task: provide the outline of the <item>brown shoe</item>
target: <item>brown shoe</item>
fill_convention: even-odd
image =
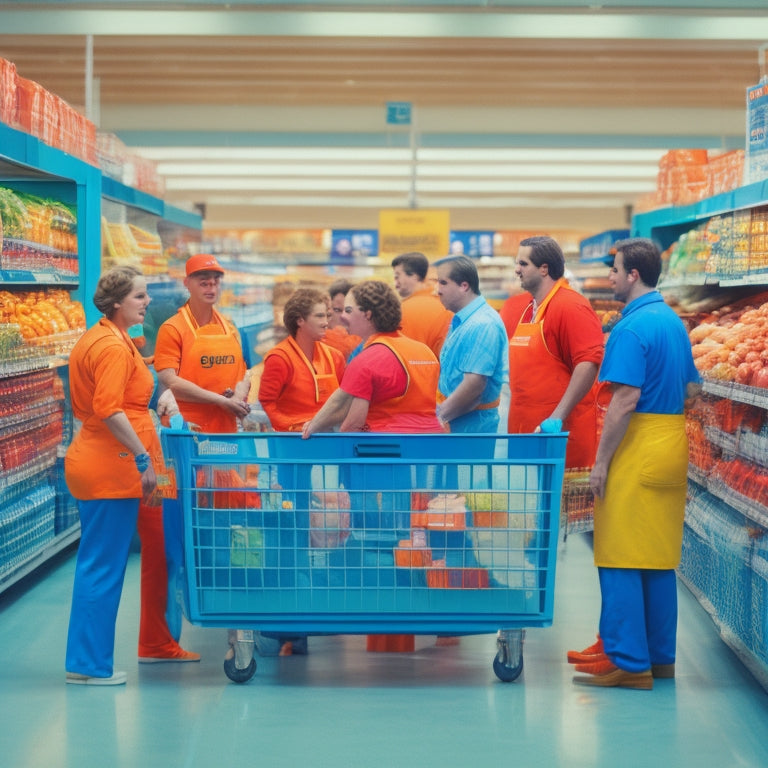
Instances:
[[[599,660],[600,656],[604,658],[605,654],[602,640],[598,634],[596,642],[581,651],[571,650],[567,652],[567,662],[573,664],[577,664]]]
[[[573,677],[574,684],[602,687],[617,687],[644,690],[651,690],[653,687],[653,677],[650,669],[638,673],[634,673],[617,668],[606,674],[583,677]]]
[[[656,664],[652,665],[651,670],[653,678],[658,679],[671,679],[675,677],[675,663],[670,664]]]

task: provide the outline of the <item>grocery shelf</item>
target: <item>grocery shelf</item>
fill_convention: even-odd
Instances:
[[[101,193],[103,197],[140,209],[145,212],[153,214],[170,223],[193,229],[202,229],[202,217],[198,214],[177,208],[154,196],[126,185],[108,176],[101,176]]]
[[[20,286],[37,285],[57,286],[62,287],[71,286],[76,287],[79,283],[78,277],[74,275],[64,275],[60,273],[20,270],[0,270],[0,283],[5,284],[12,284]]]
[[[763,388],[737,384],[733,382],[720,381],[716,381],[709,379],[703,379],[703,389],[705,393],[765,409],[768,409],[768,390]]]
[[[80,523],[78,522],[56,536],[37,550],[29,554],[28,558],[6,573],[0,576],[0,593],[1,593],[32,572],[51,558],[79,540],[80,534]]]

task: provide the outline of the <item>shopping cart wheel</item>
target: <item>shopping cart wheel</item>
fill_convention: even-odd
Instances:
[[[255,673],[257,665],[253,656],[254,646],[254,632],[250,630],[228,630],[229,649],[224,660],[224,671],[228,678],[237,683],[244,683],[251,679]]]
[[[235,657],[225,659],[224,664],[224,670],[227,677],[234,682],[239,683],[244,683],[250,680],[255,674],[257,666],[255,659],[252,658],[248,666],[242,669],[237,667]]]
[[[524,630],[519,629],[499,630],[497,637],[497,653],[493,663],[494,674],[503,682],[511,682],[517,679],[523,671],[523,650]]]

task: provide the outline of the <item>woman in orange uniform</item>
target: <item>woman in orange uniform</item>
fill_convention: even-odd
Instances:
[[[352,288],[346,297],[344,320],[350,331],[363,339],[363,350],[348,365],[339,387],[303,429],[305,439],[315,432],[325,431],[339,424],[341,432],[364,431],[400,433],[443,431],[436,414],[436,399],[439,364],[434,354],[425,344],[406,337],[398,331],[401,320],[400,301],[392,289],[380,280],[367,280]]]
[[[116,267],[100,277],[93,301],[104,317],[84,334],[72,351],[69,362],[71,398],[74,415],[83,423],[64,457],[67,487],[78,502],[81,524],[81,536],[76,567],[66,653],[66,683],[94,685],[118,685],[126,682],[126,673],[113,670],[115,623],[131,542],[136,527],[140,501],[150,501],[157,487],[155,468],[161,466],[161,452],[158,437],[147,407],[155,386],[151,373],[128,334],[128,328],[143,321],[150,300],[142,274],[134,267]]]
[[[283,318],[289,336],[270,350],[265,357],[258,398],[275,431],[300,431],[338,387],[345,367],[344,357],[341,352],[322,343],[328,326],[329,299],[327,295],[316,289],[303,288],[296,291],[286,303]]]
[[[197,254],[187,260],[184,284],[189,292],[189,299],[174,316],[165,321],[159,329],[155,349],[154,363],[161,384],[172,391],[185,421],[207,433],[225,433],[237,431],[237,420],[245,417],[251,411],[247,401],[248,383],[245,379],[246,368],[239,335],[233,324],[216,310],[215,305],[220,298],[223,269],[213,255]]]

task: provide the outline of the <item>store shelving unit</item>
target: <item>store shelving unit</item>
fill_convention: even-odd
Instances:
[[[758,491],[761,484],[734,482],[734,475],[726,469],[735,464],[759,480],[768,475],[768,414],[762,414],[762,429],[757,433],[743,426],[731,424],[726,428],[717,422],[718,405],[729,409],[746,406],[768,412],[768,389],[704,378],[704,393],[708,398],[705,412],[711,421],[704,429],[704,455],[715,464],[700,467],[691,462],[689,474],[690,481],[682,561],[678,572],[708,610],[726,642],[754,669],[760,670],[762,678],[768,679],[768,636],[763,630],[768,624],[768,571],[766,567],[768,536],[768,507]],[[768,179],[682,207],[671,207],[635,216],[632,223],[632,235],[652,238],[665,250],[687,232],[711,223],[712,217],[750,217],[752,210],[768,205]],[[751,285],[756,293],[768,287],[768,270],[750,268],[749,258],[744,259],[744,238],[739,244],[734,236],[734,250],[716,270],[708,269],[663,279],[660,285],[662,291],[706,290],[711,296],[737,285],[748,294]]]
[[[80,537],[75,506],[63,480],[63,456],[74,427],[66,398],[68,353],[80,332],[70,332],[0,361],[0,380],[5,408],[0,417],[0,436],[13,459],[12,466],[0,468],[0,592],[7,588]],[[201,217],[166,205],[163,201],[103,176],[100,169],[50,146],[32,136],[0,123],[0,186],[19,192],[57,200],[77,210],[77,256],[60,269],[54,257],[25,266],[22,258],[14,260],[12,268],[0,270],[0,288],[11,293],[63,288],[84,307],[88,326],[99,318],[91,300],[101,272],[101,215],[106,204],[121,205],[143,220],[150,219],[170,239],[201,231]],[[30,439],[39,447],[42,425],[52,430],[52,443],[41,450],[30,450]],[[26,407],[24,397],[33,397],[33,407]]]

